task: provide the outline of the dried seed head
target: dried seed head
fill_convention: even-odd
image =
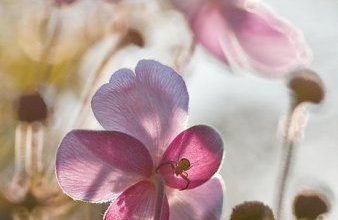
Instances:
[[[241,204],[234,207],[231,215],[230,220],[275,220],[272,210],[267,206],[260,202],[256,201],[251,201],[249,202],[245,202]]]
[[[292,73],[289,82],[289,88],[291,89],[296,100],[296,104],[299,104],[305,102],[309,102],[313,103],[318,104],[323,100],[325,94],[324,87],[322,81],[318,75],[313,71],[308,69],[302,69],[296,71]]]
[[[306,219],[313,220],[317,219],[320,215],[327,213],[329,210],[329,205],[327,201],[324,197],[324,196],[314,192],[305,192],[297,195],[294,200],[293,205],[293,212],[297,219],[301,219],[305,218]]]
[[[127,45],[132,44],[136,45],[140,47],[144,47],[145,43],[142,35],[138,30],[134,29],[129,29],[124,37],[124,38],[120,44],[120,47],[123,47]]]
[[[17,114],[18,120],[27,122],[42,121],[46,119],[47,117],[47,108],[46,104],[43,99],[38,92],[34,94],[26,95],[21,96],[18,101],[17,110]]]

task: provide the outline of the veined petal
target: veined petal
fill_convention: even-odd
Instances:
[[[140,140],[148,149],[152,157],[155,165],[157,164],[166,148],[179,132],[185,128],[186,124],[189,96],[183,79],[172,69],[155,61],[149,60],[143,60],[138,63],[134,74],[131,70],[125,69],[120,70],[113,74],[109,83],[102,86],[93,97],[92,106],[94,114],[103,127],[108,130],[114,130],[126,133]]]
[[[218,169],[221,163],[223,155],[223,142],[220,136],[213,128],[203,125],[198,125],[188,129],[179,134],[169,146],[164,155],[159,166],[159,170],[168,186],[179,189],[191,189],[197,187],[210,179]],[[182,159],[187,159],[190,164],[190,168],[186,170],[182,170],[181,175],[175,174],[174,166],[179,166],[179,161]],[[182,175],[188,178],[188,180],[184,179]]]
[[[308,63],[311,57],[308,47],[304,41],[302,33],[272,12],[273,11],[263,4],[255,1],[254,3],[243,6],[236,7],[234,6],[226,10],[226,16],[229,23],[235,34],[239,44],[246,55],[249,63],[252,67],[262,72],[274,74],[279,73],[284,73],[292,68]]]
[[[106,212],[103,220],[153,220],[155,211],[156,203],[156,190],[154,185],[148,181],[141,181],[134,185],[129,188],[120,195],[116,201],[112,203]],[[169,217],[169,206],[166,196],[162,207],[162,211],[161,220],[167,220]]]
[[[182,191],[174,190],[169,196],[170,216],[170,220],[184,219],[185,220],[216,220],[221,219],[222,210],[223,204],[224,184],[221,177],[217,175],[202,185],[196,188],[189,190]]]
[[[56,174],[58,182],[64,192],[74,199],[95,202],[99,202],[110,201],[114,199],[124,190],[131,185],[151,175],[153,168],[152,160],[149,153],[142,143],[130,136],[119,132],[107,131],[96,131],[76,130],[67,134],[58,148],[56,160]]]

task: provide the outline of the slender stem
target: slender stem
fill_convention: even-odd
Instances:
[[[29,176],[33,176],[39,174],[42,170],[42,159],[43,137],[43,125],[39,122],[35,122],[27,125],[26,136],[26,142],[25,146],[26,148],[25,167],[26,171]]]
[[[19,123],[16,128],[15,133],[15,174],[19,175],[23,173],[25,165],[24,166],[25,150],[25,145],[24,140],[25,142],[24,131],[24,125],[21,123]]]
[[[161,218],[162,213],[162,209],[164,201],[165,196],[164,189],[164,183],[162,177],[160,175],[156,175],[156,204],[155,209],[154,220],[160,220]]]
[[[26,173],[29,175],[33,174],[32,173],[32,156],[31,158],[32,151],[32,147],[33,133],[33,129],[31,124],[28,124],[26,128],[26,133],[25,154],[25,165]]]
[[[294,143],[295,142],[291,141],[290,142],[283,144],[283,148],[285,148],[286,158],[285,163],[283,167],[282,175],[278,192],[277,199],[277,219],[281,219],[281,213],[282,213],[285,196],[285,192],[286,190],[290,172],[292,162],[294,155]]]
[[[276,211],[277,219],[281,220],[283,208],[283,206],[285,198],[285,192],[287,188],[291,168],[294,156],[294,150],[295,140],[290,133],[293,123],[294,125],[294,120],[298,120],[295,117],[295,110],[297,106],[297,105],[293,99],[289,113],[286,120],[285,131],[284,137],[283,138],[282,151],[284,163],[282,167],[282,169],[276,200]]]
[[[44,128],[42,123],[40,122],[36,122],[32,125],[33,127],[33,134],[31,154],[32,161],[31,165],[33,166],[31,167],[33,175],[41,173],[43,168],[42,159],[43,142],[44,136]]]

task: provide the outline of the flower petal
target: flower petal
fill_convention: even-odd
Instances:
[[[271,11],[268,7],[261,3],[256,2],[242,7],[234,7],[227,12],[226,16],[234,32],[241,47],[247,56],[249,63],[256,69],[260,71],[273,73],[278,72],[284,72],[289,70],[294,67],[308,63],[310,58],[310,55],[308,47],[304,41],[302,33]]]
[[[233,44],[231,38],[232,32],[227,22],[224,17],[222,10],[218,4],[210,3],[206,3],[201,5],[197,11],[189,18],[191,27],[193,31],[198,42],[202,44],[206,49],[219,59],[229,65],[228,59],[230,58],[235,59],[234,55],[234,51],[230,51]],[[228,50],[224,52],[224,46],[226,46]],[[224,44],[222,47],[221,40]]]
[[[56,174],[58,182],[64,192],[74,199],[95,202],[109,201],[114,199],[124,190],[131,185],[141,180],[150,176],[153,169],[152,161],[149,153],[142,143],[130,136],[119,132],[105,131],[96,131],[76,130],[67,134],[58,148],[56,160]]]
[[[197,219],[204,220],[214,220],[221,219],[222,210],[223,204],[224,184],[221,177],[217,175],[202,185],[198,187],[191,190],[187,190],[183,191],[175,190],[173,192],[169,197],[170,215],[170,220],[182,219],[187,220],[193,220]]]
[[[131,70],[124,69],[120,70],[113,74],[109,83],[102,86],[93,97],[92,106],[94,114],[103,127],[108,130],[114,130],[126,133],[138,139],[147,147],[153,158],[154,164],[157,164],[166,148],[177,134],[185,128],[186,123],[189,98],[185,84],[182,78],[172,69],[155,61],[149,60],[143,60],[138,63],[134,74]]]
[[[103,220],[140,220],[138,219],[146,220],[150,220],[154,219],[154,216],[156,204],[156,190],[154,185],[148,181],[141,181],[134,185],[129,188],[120,195],[116,201],[112,203],[106,212]],[[162,213],[161,220],[167,220],[169,217],[169,206],[166,196],[162,208]]]
[[[301,32],[283,19],[279,17],[266,6],[258,2],[251,3],[238,1],[226,1],[224,2],[216,1],[204,2],[189,19],[192,28],[198,41],[215,56],[219,59],[232,67],[250,68],[262,73],[269,74],[269,76],[284,74],[293,68],[307,64],[311,58],[311,54],[308,46],[305,41]]]
[[[194,188],[202,184],[211,178],[218,169],[221,163],[223,155],[223,143],[219,134],[213,128],[203,125],[198,125],[188,129],[179,134],[170,145],[166,151],[160,163],[159,170],[163,177],[167,185],[174,188],[183,189],[187,188],[190,189]],[[188,174],[189,183],[180,176],[176,175],[171,164],[178,162],[183,158],[188,159],[190,163],[190,168],[182,173]]]

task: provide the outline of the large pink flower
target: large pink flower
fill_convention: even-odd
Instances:
[[[197,40],[210,52],[220,60],[233,67],[242,67],[251,69],[270,76],[279,76],[296,67],[308,64],[311,59],[311,54],[301,32],[283,19],[279,17],[266,6],[258,1],[236,0],[212,0],[208,1],[196,0],[172,0],[175,5],[187,15],[189,22]]]
[[[117,219],[153,219],[156,211],[162,206],[161,219],[219,219],[221,214],[223,197],[222,182],[218,176],[214,176],[220,165],[223,153],[223,143],[218,133],[213,129],[204,125],[199,125],[186,129],[187,114],[189,97],[184,81],[174,70],[155,61],[147,60],[141,60],[134,71],[127,69],[122,69],[113,74],[110,82],[102,86],[93,97],[92,106],[94,114],[99,122],[108,131],[75,130],[66,135],[58,149],[56,161],[56,173],[59,184],[66,194],[76,200],[92,202],[112,202],[106,213],[104,219],[108,220]],[[158,192],[165,193],[162,197]]]

